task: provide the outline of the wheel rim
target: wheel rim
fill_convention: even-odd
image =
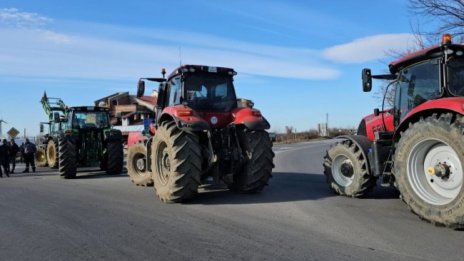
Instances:
[[[137,175],[141,175],[141,176],[146,174],[146,162],[145,155],[140,153],[137,153],[133,158],[132,162]]]
[[[45,161],[45,155],[42,151],[38,151],[36,156],[36,160],[41,163]]]
[[[338,156],[334,158],[333,163],[331,168],[333,177],[337,184],[341,186],[346,187],[350,185],[353,181],[354,173],[353,164],[351,160],[347,157],[344,155],[338,155]]]
[[[49,146],[47,146],[47,156],[49,161],[53,163],[54,161],[55,163],[55,154],[56,156],[55,148],[54,144],[50,143],[49,142]]]
[[[458,155],[453,148],[443,141],[436,139],[428,139],[422,141],[415,145],[408,157],[407,165],[409,182],[414,191],[421,199],[430,204],[437,205],[444,205],[453,201],[459,194],[461,190],[463,181],[463,174],[462,165]]]
[[[170,175],[170,161],[169,156],[168,149],[165,143],[163,142],[159,145],[157,155],[157,165],[158,173],[160,180],[163,185],[167,185]]]

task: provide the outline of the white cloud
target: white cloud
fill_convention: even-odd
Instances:
[[[328,48],[323,51],[323,56],[327,59],[337,62],[346,63],[361,63],[387,57],[388,50],[389,51],[403,52],[415,46],[415,38],[414,34],[402,33],[400,34],[385,34],[377,35],[356,39],[348,43],[338,45]]]
[[[48,31],[42,31],[43,38],[44,40],[59,44],[63,44],[71,42],[71,37],[67,35],[63,34],[56,33],[56,32],[46,30]]]
[[[0,11],[0,24],[8,25],[12,26],[21,27],[39,27],[47,24],[52,21],[52,19],[40,15],[36,13],[25,12],[21,12],[15,8],[2,8]]]
[[[4,36],[4,41],[0,41],[0,70],[4,75],[17,76],[88,78],[113,79],[135,79],[141,76],[157,75],[161,66],[172,69],[179,64],[179,46],[182,46],[182,60],[184,64],[191,63],[233,67],[240,73],[245,73],[254,75],[303,79],[315,79],[320,80],[338,78],[339,71],[321,63],[319,54],[313,50],[263,45],[228,40],[211,36],[179,32],[171,32],[176,37],[160,32],[152,31],[158,39],[151,44],[140,43],[123,40],[107,39],[94,36],[88,36],[64,34],[51,31],[21,28],[0,28],[0,35]],[[178,42],[165,43],[173,39],[183,39]],[[160,42],[159,38],[167,38]]]

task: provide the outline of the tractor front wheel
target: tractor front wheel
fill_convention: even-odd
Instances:
[[[334,192],[340,195],[351,197],[361,197],[368,193],[376,184],[376,178],[370,175],[369,176],[367,161],[361,152],[361,148],[359,147],[353,142],[349,140],[345,140],[336,144],[329,149],[324,159],[324,174],[329,185]]]
[[[153,185],[153,181],[152,177],[151,172],[148,171],[147,166],[147,153],[146,148],[143,143],[137,143],[133,145],[128,149],[127,160],[127,168],[128,174],[132,182],[138,186],[149,186]]]
[[[50,140],[49,140],[46,151],[47,159],[48,164],[50,168],[56,168],[58,167],[58,163],[57,148],[55,141],[52,139]]]
[[[464,188],[463,184],[464,174],[463,168],[464,164],[464,143],[463,139],[464,125],[464,118],[450,113],[434,115],[412,124],[401,136],[395,154],[395,174],[397,185],[403,200],[417,216],[432,223],[454,228],[464,228]]]
[[[265,131],[259,131],[244,129],[239,131],[239,136],[241,148],[246,161],[243,167],[233,176],[233,183],[228,185],[231,190],[241,193],[256,193],[261,191],[268,184],[269,180],[272,176],[272,169],[274,166],[273,162],[274,154],[272,150],[272,143],[269,138],[269,134]]]
[[[35,155],[35,161],[37,166],[39,167],[43,167],[47,166],[47,162],[46,153],[44,149],[42,148],[37,148],[37,151]]]
[[[198,187],[200,183],[202,159],[201,147],[198,140],[198,137],[193,134],[185,132],[176,127],[176,124],[172,122],[164,122],[157,130],[152,142],[152,156],[151,156],[154,185],[155,191],[159,198],[164,202],[180,202],[193,198],[197,193]]]
[[[77,154],[75,145],[68,139],[63,137],[59,141],[59,175],[67,179],[75,178],[77,170]]]

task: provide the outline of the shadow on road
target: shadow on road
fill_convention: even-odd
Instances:
[[[327,188],[324,176],[319,174],[301,173],[278,172],[274,172],[269,186],[265,187],[261,193],[253,194],[237,194],[225,189],[210,191],[209,190],[201,191],[193,201],[186,203],[187,204],[246,204],[265,203],[288,202],[311,200],[316,200],[333,196],[335,195]]]
[[[46,171],[36,171],[35,173],[31,172],[25,173],[20,172],[16,172],[12,174],[10,174],[10,178],[14,178],[31,177],[39,177],[50,176],[54,176],[58,175],[57,173]],[[8,178],[4,173],[3,174],[3,178]]]
[[[106,174],[106,172],[99,169],[95,170],[88,169],[80,170],[78,169],[76,177],[73,179],[93,179],[112,178],[127,177],[127,172],[125,171],[122,172],[124,173],[112,175]]]
[[[377,186],[369,193],[364,197],[367,199],[395,199],[399,198],[400,193],[395,188],[391,187],[384,187],[380,186],[380,183],[378,182]]]
[[[261,193],[253,194],[242,194],[234,193],[226,189],[208,190],[209,189],[201,190],[195,199],[184,204],[247,204],[265,203],[292,202],[308,200],[317,200],[330,197],[337,196],[329,187],[323,175],[319,174],[304,173],[284,172],[274,172],[269,186],[265,187]],[[366,195],[365,199],[395,199],[399,197],[399,193],[393,188],[385,188],[377,185],[370,193]]]

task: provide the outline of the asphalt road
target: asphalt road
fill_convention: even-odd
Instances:
[[[378,188],[366,199],[353,199],[335,196],[329,189],[322,174],[322,157],[331,140],[291,145],[274,146],[276,153],[274,175],[269,186],[261,193],[256,195],[238,195],[225,190],[202,191],[196,200],[187,204],[163,204],[155,196],[152,188],[135,187],[126,176],[106,176],[99,172],[80,172],[77,180],[61,180],[56,173],[41,169],[37,174],[13,174],[11,178],[0,179],[0,260],[377,260],[464,260],[464,232],[437,227],[420,220],[407,209],[393,189]]]

